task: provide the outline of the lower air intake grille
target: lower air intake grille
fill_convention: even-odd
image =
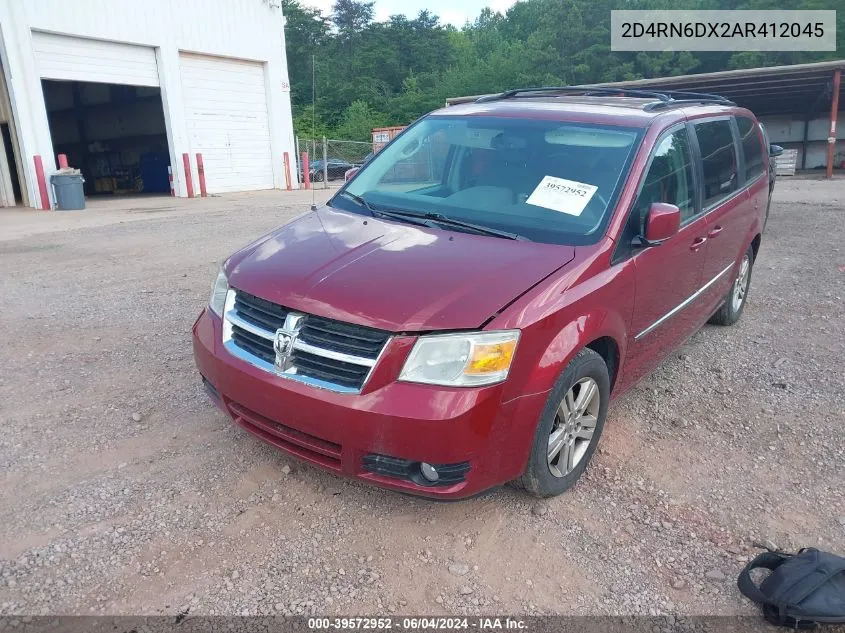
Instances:
[[[470,462],[462,462],[451,464],[432,464],[439,476],[438,480],[434,482],[428,480],[422,476],[420,469],[421,462],[375,454],[368,454],[363,457],[362,466],[366,471],[383,476],[410,481],[419,485],[434,487],[442,487],[449,486],[463,482],[470,469]]]

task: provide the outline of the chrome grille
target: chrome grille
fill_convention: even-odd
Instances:
[[[275,364],[276,356],[274,345],[277,330],[284,329],[286,321],[300,314],[256,296],[230,288],[224,312],[224,345],[230,353],[260,368],[280,376],[340,392],[360,392],[390,336],[388,332],[333,320],[313,315],[304,315],[291,351],[289,366],[284,370]]]
[[[300,334],[300,339],[316,346],[340,352],[374,359],[378,356],[385,342],[387,337],[385,332],[348,324],[319,317],[311,316],[305,321]]]
[[[270,331],[274,332],[279,328],[283,326],[288,310],[280,306],[255,296],[240,292],[236,292],[234,307],[240,317],[257,326]]]

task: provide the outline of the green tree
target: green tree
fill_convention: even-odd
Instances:
[[[345,140],[368,141],[372,139],[372,128],[384,125],[384,115],[375,111],[365,101],[354,101],[345,110],[340,124],[333,132],[333,137]]]
[[[319,111],[315,121],[314,112],[310,104],[298,108],[293,118],[293,123],[295,134],[301,138],[315,139],[331,135],[329,127],[320,120]]]
[[[319,10],[304,6],[297,0],[282,0],[282,8],[285,19],[285,38],[289,77],[291,84],[291,98],[294,105],[311,103],[311,75],[312,57],[327,41],[330,25],[328,18],[321,16]]]
[[[835,58],[836,53],[668,52],[615,52],[610,50],[610,12],[619,6],[618,0],[520,0],[503,14],[487,8],[460,29],[440,24],[439,17],[424,9],[413,19],[399,14],[375,23],[372,0],[336,0],[332,16],[325,16],[295,0],[283,0],[296,133],[310,138],[313,125],[317,135],[368,141],[372,127],[408,124],[421,115],[442,105],[448,97],[496,92],[512,88],[545,85],[574,85],[772,65],[799,63]],[[837,9],[837,38],[840,49],[845,49],[845,0],[625,0],[626,9]],[[316,121],[311,108],[312,55],[316,79]]]
[[[337,28],[340,38],[349,38],[353,37],[362,31],[372,21],[374,13],[373,5],[374,1],[367,2],[360,0],[336,0],[333,7],[332,21]]]

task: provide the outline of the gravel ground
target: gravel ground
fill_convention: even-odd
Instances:
[[[738,594],[733,580],[760,540],[786,548],[816,546],[845,554],[844,435],[845,181],[779,182],[744,317],[734,328],[705,327],[641,384],[613,405],[600,449],[583,482],[562,497],[538,503],[508,486],[460,503],[433,503],[343,480],[288,458],[237,428],[210,404],[199,383],[191,355],[190,325],[205,302],[217,263],[239,246],[307,208],[302,194],[217,199],[204,212],[158,209],[74,229],[63,217],[61,229],[17,230],[0,241],[4,305],[0,318],[6,341],[0,359],[0,468],[0,614],[343,614],[366,613],[431,614],[755,614],[756,610]]]

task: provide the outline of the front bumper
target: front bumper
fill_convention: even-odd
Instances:
[[[470,496],[519,476],[524,468],[529,448],[524,424],[535,425],[547,394],[524,396],[502,404],[502,385],[470,389],[419,385],[395,381],[414,341],[413,337],[393,337],[360,394],[337,393],[274,375],[231,355],[222,344],[221,319],[205,309],[192,327],[195,361],[214,402],[241,426],[263,440],[306,461],[339,474],[354,477],[397,490],[435,498],[454,499]],[[462,481],[445,485],[428,485],[367,470],[374,455],[439,465],[468,464],[469,469],[462,469]]]

